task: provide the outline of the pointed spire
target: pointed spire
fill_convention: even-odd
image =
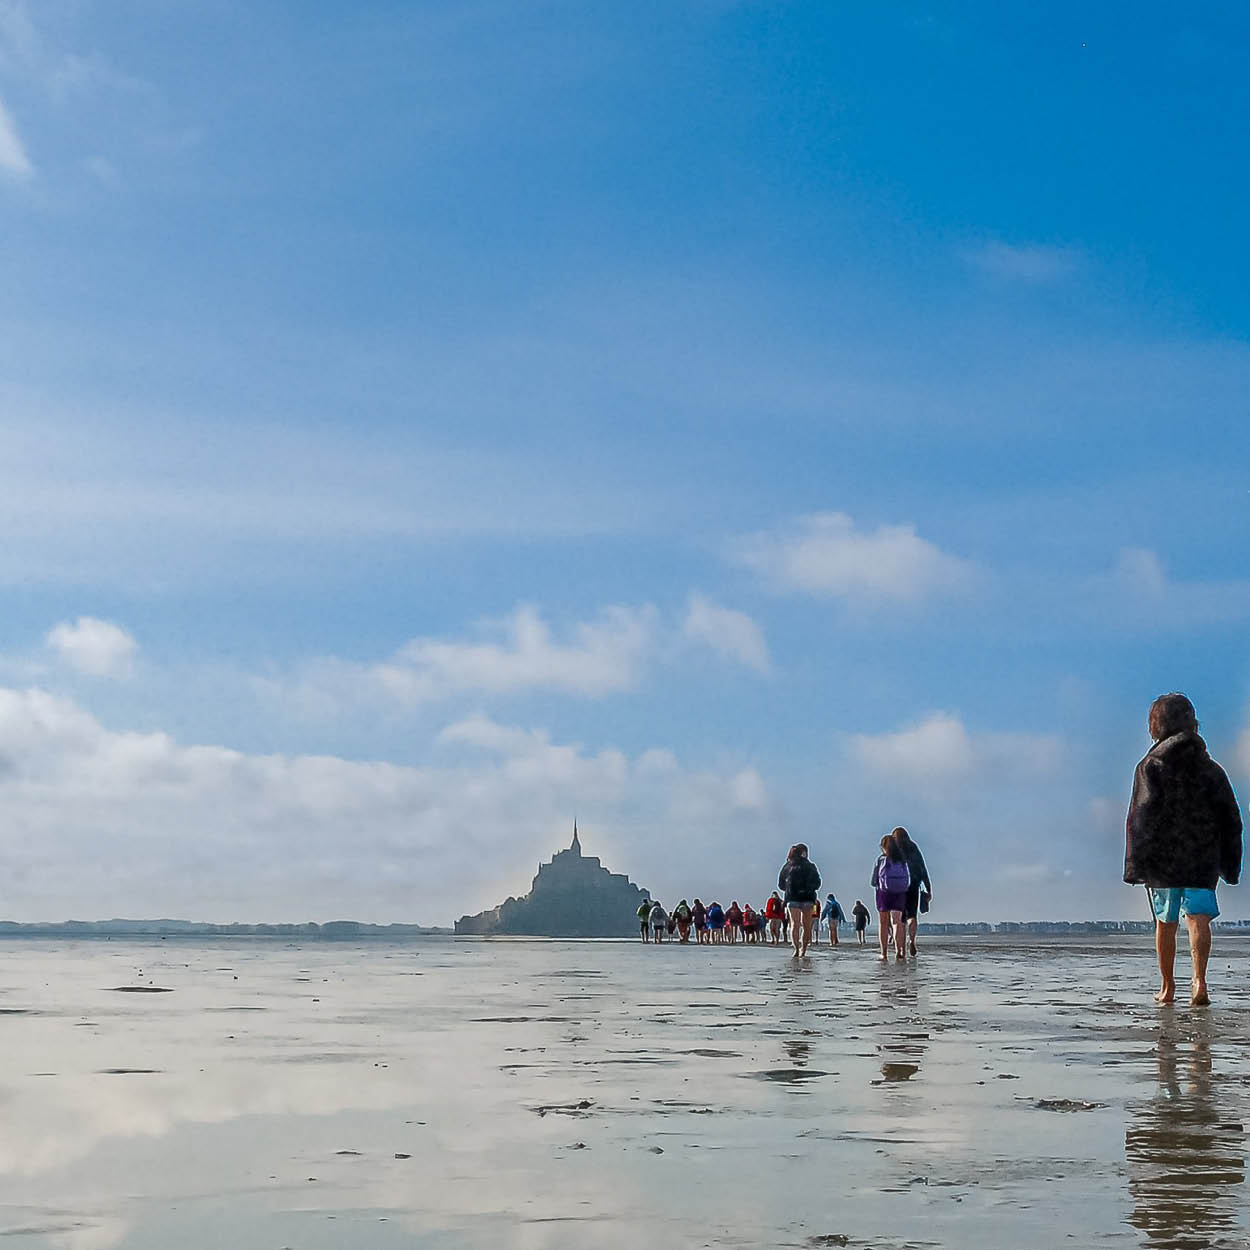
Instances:
[[[577,824],[577,819],[575,815],[573,837],[570,849],[580,856],[581,850]]]

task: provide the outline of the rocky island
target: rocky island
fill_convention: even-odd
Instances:
[[[456,935],[517,935],[562,937],[619,937],[635,935],[638,928],[637,909],[649,892],[634,884],[626,875],[608,871],[596,856],[584,856],[582,850],[575,821],[572,842],[567,849],[557,852],[549,863],[541,864],[528,893],[523,898],[510,897],[497,907],[455,921]]]

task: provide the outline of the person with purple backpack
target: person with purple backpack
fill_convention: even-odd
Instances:
[[[905,959],[905,915],[908,891],[911,884],[911,875],[905,852],[892,832],[881,839],[881,853],[872,872],[871,884],[876,888],[876,905],[879,916],[880,960],[887,959],[889,942],[892,935],[899,961]]]

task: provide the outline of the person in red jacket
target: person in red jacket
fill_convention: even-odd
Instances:
[[[768,921],[769,933],[771,944],[780,944],[784,911],[784,906],[778,892],[774,891],[766,902],[765,915]]]

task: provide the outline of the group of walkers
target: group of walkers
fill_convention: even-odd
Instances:
[[[735,900],[726,908],[716,901],[705,904],[697,896],[691,904],[684,898],[669,912],[659,902],[647,898],[637,910],[642,940],[660,943],[671,938],[686,944],[693,933],[696,944],[719,945],[753,944],[777,946],[788,941],[792,923],[790,911],[779,891],[773,891],[761,910],[748,903],[742,906]],[[826,926],[831,946],[839,945],[839,927],[849,919],[834,894],[829,894],[823,906],[814,900],[811,906],[810,928],[815,933],[823,922]],[[868,916],[867,910],[859,900],[851,911],[859,928],[861,943]],[[858,923],[862,912],[863,924]]]
[[[804,843],[792,845],[780,873],[777,885],[762,909],[733,900],[727,909],[715,901],[705,905],[697,896],[692,903],[683,898],[670,912],[657,900],[645,899],[637,911],[643,941],[661,943],[671,937],[688,944],[692,931],[697,944],[791,944],[795,957],[806,954],[824,922],[831,946],[839,945],[839,925],[852,922],[859,946],[865,944],[870,912],[861,899],[856,900],[849,919],[835,895],[829,892],[823,906],[819,900],[821,876]],[[879,920],[880,958],[885,960],[891,940],[900,960],[915,954],[918,913],[928,910],[932,890],[923,855],[904,827],[897,827],[881,841],[881,853],[871,874]]]
[[[1234,886],[1241,876],[1243,825],[1238,803],[1224,770],[1209,756],[1192,702],[1175,691],[1157,698],[1150,708],[1148,726],[1153,745],[1137,766],[1126,826],[1124,882],[1145,885],[1155,923],[1155,942],[1162,985],[1154,998],[1161,1004],[1171,1004],[1177,996],[1174,968],[1177,929],[1182,916],[1187,924],[1192,965],[1190,1003],[1201,1008],[1210,1002],[1206,976],[1211,946],[1211,921],[1220,914],[1215,892],[1220,879]],[[818,901],[822,878],[804,843],[791,847],[774,891],[763,908],[682,900],[669,914],[658,901],[647,900],[637,909],[644,940],[662,941],[674,933],[685,943],[693,930],[698,944],[789,942],[796,957],[806,954],[822,919],[828,923],[831,945],[838,945],[837,927],[848,919],[832,893],[822,909]],[[871,876],[879,922],[879,959],[886,960],[892,947],[899,961],[916,954],[917,917],[929,909],[933,890],[922,852],[901,825],[882,838]],[[859,899],[851,910],[858,941],[863,946],[870,913]]]

